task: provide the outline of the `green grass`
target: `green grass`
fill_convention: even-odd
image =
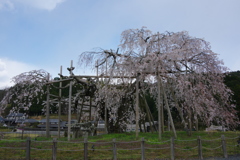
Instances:
[[[139,135],[137,139],[136,136],[135,132],[131,132],[129,133],[120,133],[108,134],[96,136],[89,136],[89,140],[92,141],[104,140],[107,141],[112,141],[114,138],[119,141],[130,141],[141,140],[141,139],[143,136],[145,140],[153,142],[159,142],[158,137],[158,133],[139,133]],[[220,135],[225,135],[225,137],[231,137],[235,136],[235,137],[240,135],[240,133],[239,131],[235,132],[219,132],[215,131],[209,132],[201,131],[197,132],[193,132],[191,136],[188,136],[185,131],[178,131],[176,140],[188,140],[197,139],[199,135],[200,136],[202,140],[203,139],[209,140],[219,138],[222,136]],[[163,133],[162,137],[162,141],[164,141],[168,140],[172,137],[174,136],[172,132],[167,131]]]
[[[139,133],[139,135],[136,139],[136,135],[133,131],[132,133],[126,133],[110,134],[95,136],[88,136],[88,159],[111,159],[113,158],[111,149],[113,144],[112,143],[113,139],[116,139],[117,145],[117,155],[118,159],[141,159],[141,153],[140,149],[132,150],[131,149],[137,148],[141,148],[141,140],[144,136],[145,147],[149,148],[145,150],[146,159],[170,158],[170,148],[169,150],[170,143],[170,139],[174,134],[171,132],[164,132],[161,141],[158,140],[158,133]],[[221,147],[214,150],[209,150],[209,148],[215,148],[221,145],[221,135],[224,134],[226,138],[228,153],[229,155],[238,154],[240,153],[239,147],[235,147],[237,139],[233,139],[239,136],[240,132],[206,132],[202,131],[197,132],[193,132],[192,136],[188,136],[184,131],[177,131],[177,137],[175,141],[175,155],[177,159],[191,159],[198,158],[198,151],[196,147],[198,145],[197,140],[198,136],[201,136],[203,149],[203,158],[214,156],[221,157],[223,156]],[[57,159],[83,159],[83,150],[84,146],[82,142],[83,142],[84,138],[72,139],[70,141],[75,143],[69,143],[65,137],[62,137],[57,144],[58,151],[57,152]],[[52,144],[53,139],[44,137],[38,137],[32,138],[31,147],[32,147],[31,154],[31,159],[51,159],[52,149]],[[0,157],[6,157],[12,159],[16,159],[17,155],[19,155],[18,159],[24,158],[25,154],[24,150],[20,150],[6,149],[0,148]],[[20,141],[20,139],[10,138],[11,141],[0,140],[0,147],[24,147],[27,141]],[[50,149],[48,150],[38,150],[40,149]],[[157,148],[163,148],[161,149],[155,149]],[[128,148],[129,150],[124,150]],[[14,152],[14,155],[11,153]]]

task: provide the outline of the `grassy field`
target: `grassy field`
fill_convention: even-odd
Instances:
[[[113,159],[112,153],[113,139],[116,139],[117,153],[117,159],[141,159],[141,149],[140,151],[142,137],[144,137],[145,143],[145,153],[146,159],[156,159],[163,158],[170,159],[170,139],[173,135],[172,132],[165,132],[163,136],[161,141],[158,140],[158,133],[139,133],[139,137],[137,139],[134,133],[108,134],[104,135],[94,136],[88,136],[88,159]],[[215,156],[218,157],[223,157],[223,154],[221,146],[221,135],[225,134],[227,145],[227,150],[229,155],[240,154],[239,146],[236,146],[238,138],[240,132],[206,132],[202,131],[197,132],[193,132],[192,136],[187,136],[186,132],[180,131],[176,133],[178,136],[175,140],[175,155],[177,159],[193,159],[198,158],[197,138],[200,136],[202,140],[203,152],[203,158]],[[71,143],[66,140],[68,139],[64,137],[59,139],[58,138],[57,149],[58,147],[57,155],[57,159],[83,159],[83,144],[84,138],[75,139],[71,139]],[[7,141],[1,140],[0,143],[0,147],[4,147],[6,148],[0,148],[0,157],[3,157],[11,159],[25,159],[25,151],[26,139],[23,140],[10,137]],[[31,145],[31,159],[51,159],[52,149],[52,142],[54,137],[49,139],[45,137],[39,137],[35,138],[32,138]],[[19,148],[17,149],[11,149],[6,147],[12,147]]]

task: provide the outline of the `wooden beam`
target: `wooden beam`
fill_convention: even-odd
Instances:
[[[79,75],[77,76],[73,76],[76,78],[136,78],[136,76],[110,76],[102,75],[98,76],[88,75],[80,75],[82,76]]]
[[[58,103],[59,107],[58,112],[58,117],[59,121],[58,126],[58,138],[60,138],[60,126],[61,112],[61,103],[62,91],[61,87],[62,89],[62,82],[60,82],[59,85],[59,98]],[[63,73],[62,72],[62,66],[60,66],[60,75]],[[62,80],[62,76],[61,75],[60,78],[60,80]]]

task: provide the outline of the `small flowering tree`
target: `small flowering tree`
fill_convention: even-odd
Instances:
[[[4,110],[8,104],[9,104],[13,105],[11,106],[12,108],[10,112],[14,112],[18,113],[21,110],[27,113],[30,108],[33,104],[33,101],[39,104],[43,102],[41,98],[46,94],[44,88],[44,86],[48,80],[48,74],[46,71],[42,70],[33,70],[31,71],[22,73],[12,78],[12,81],[16,84],[12,87],[8,88],[6,94],[0,103],[1,103],[1,110]]]

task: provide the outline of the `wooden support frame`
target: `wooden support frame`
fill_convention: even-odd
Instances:
[[[106,69],[106,75],[103,75],[99,76],[98,73],[98,67],[97,70],[97,76],[86,75],[78,76],[74,75],[72,71],[74,70],[73,63],[73,61],[71,61],[71,65],[68,69],[70,73],[70,76],[66,79],[62,79],[62,67],[61,65],[60,72],[60,80],[58,80],[50,82],[45,83],[49,86],[51,84],[55,83],[59,83],[59,88],[58,86],[59,91],[59,95],[58,96],[49,94],[49,90],[48,88],[47,103],[47,112],[49,112],[49,108],[50,96],[57,98],[58,98],[59,108],[59,117],[58,117],[60,120],[61,112],[61,96],[62,82],[64,82],[69,81],[70,85],[69,86],[69,90],[68,111],[68,140],[70,140],[71,126],[71,115],[72,95],[72,90],[73,80],[75,80],[79,82],[79,83],[83,83],[86,84],[87,82],[82,79],[87,78],[96,78],[98,83],[98,78],[119,78],[136,79],[136,100],[135,104],[136,134],[136,138],[138,137],[139,123],[139,80],[140,72],[138,75],[134,76],[108,76],[107,73],[107,66]],[[156,76],[157,76],[158,83],[158,99],[157,97],[158,103],[158,110],[159,134],[159,140],[161,140],[161,135],[163,131],[163,123],[162,119],[163,113],[163,106],[159,105],[161,104],[161,94],[160,89],[162,86],[159,74],[158,71]],[[49,126],[46,126],[47,137],[48,135],[49,137]],[[58,137],[60,137],[60,124],[58,127]],[[166,96],[164,92],[164,87],[162,91],[164,96],[165,102],[166,100]],[[106,120],[106,111],[107,107],[105,105],[105,122]],[[168,112],[170,112],[169,107],[167,107],[168,113],[171,117],[171,113]],[[174,128],[174,126],[173,122],[171,122],[171,126]],[[157,73],[147,73],[146,71],[146,74],[155,74]],[[49,121],[49,114],[47,117],[47,121]],[[90,108],[94,105],[90,104]],[[90,115],[89,119],[91,119],[91,112]],[[176,138],[176,132],[174,135],[175,135]],[[172,117],[170,120],[172,121]],[[175,129],[172,130],[174,130],[175,133]],[[105,130],[106,132],[106,127]]]

